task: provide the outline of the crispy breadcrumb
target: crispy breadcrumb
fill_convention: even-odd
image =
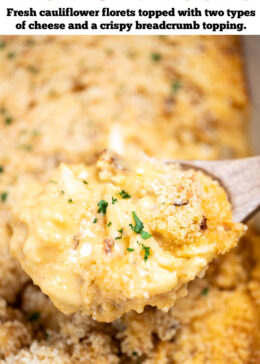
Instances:
[[[25,317],[21,311],[9,307],[3,299],[0,299],[0,358],[2,359],[17,353],[21,349],[29,345],[32,340],[32,335],[30,323],[27,322]]]

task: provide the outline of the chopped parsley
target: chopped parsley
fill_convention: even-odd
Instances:
[[[31,151],[33,148],[33,146],[29,144],[24,144],[26,145],[22,145],[21,148],[27,151]]]
[[[174,81],[176,82],[173,82],[171,86],[171,90],[172,94],[176,94],[181,87],[181,83],[178,81]]]
[[[57,181],[53,180],[50,180],[50,183],[57,184]]]
[[[17,55],[13,52],[9,52],[7,55],[8,60],[9,59],[12,59]]]
[[[31,46],[35,44],[35,40],[31,38],[28,38],[26,41],[26,45]]]
[[[98,219],[96,218],[94,218],[93,222],[94,224],[97,223]]]
[[[0,173],[3,173],[4,172],[4,168],[0,165]]]
[[[119,201],[115,198],[113,196],[112,199],[112,204],[114,204]]]
[[[0,198],[1,196],[1,201],[4,202],[6,201],[8,196],[8,192],[3,192],[2,194],[1,192]]]
[[[129,252],[132,252],[136,249],[131,248],[127,248],[128,253]]]
[[[70,199],[66,202],[71,203],[73,203],[73,201],[74,200]]]
[[[112,223],[111,220],[107,225],[109,228],[112,224]]]
[[[118,230],[117,230],[120,234],[121,235],[117,237],[114,239],[118,240],[122,238],[123,232],[123,228],[122,228]]]
[[[61,194],[64,194],[66,192],[63,190],[61,190]]]
[[[123,190],[118,194],[124,199],[128,199],[132,196],[124,190]]]
[[[209,287],[205,287],[201,292],[202,297],[203,296],[207,296],[207,295],[209,291]]]
[[[12,123],[13,119],[13,118],[9,116],[10,117],[6,117],[5,119],[5,123],[6,125],[10,125]]]
[[[135,211],[132,211],[132,214],[135,221],[135,226],[134,226],[131,224],[129,224],[129,225],[134,232],[139,233],[143,230],[144,226],[142,222],[138,217],[139,216],[137,216]]]
[[[2,41],[0,43],[0,49],[4,49],[6,46],[6,42]]]
[[[146,240],[152,236],[151,234],[142,230],[141,233],[141,237],[145,240]]]
[[[33,312],[33,314],[32,312],[28,318],[29,321],[33,322],[39,320],[40,316],[40,312]]]
[[[137,216],[135,211],[132,211],[132,214],[135,221],[135,226],[134,226],[131,224],[129,224],[129,225],[134,232],[138,234],[141,234],[141,237],[145,240],[151,237],[152,235],[149,233],[144,231],[144,226],[141,220]]]
[[[41,134],[39,130],[35,129],[34,131],[33,129],[32,135],[35,137],[39,136]]]
[[[98,212],[99,213],[103,213],[104,216],[106,213],[107,208],[108,206],[108,202],[104,200],[102,200],[98,202],[97,206],[99,207]]]
[[[144,250],[144,259],[145,263],[147,261],[149,256],[150,256],[150,247],[148,247],[143,244],[142,245],[142,250]]]
[[[151,57],[152,61],[156,62],[160,61],[162,57],[160,53],[156,52],[155,52],[151,54]]]
[[[37,67],[33,65],[29,65],[27,69],[28,69],[28,71],[34,74],[38,73],[39,72],[39,68],[37,68]]]
[[[83,180],[83,183],[87,185],[89,183],[85,180]]]

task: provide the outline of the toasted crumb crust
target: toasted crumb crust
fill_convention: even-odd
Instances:
[[[84,317],[78,314],[66,316],[59,312],[43,294],[33,285],[28,285],[21,298],[21,309],[23,313],[16,316],[16,340],[13,335],[9,335],[10,341],[15,345],[10,354],[0,363],[21,363],[23,359],[27,363],[44,363],[51,360],[55,363],[83,363],[87,360],[91,363],[135,363],[138,359],[145,363],[202,363],[209,359],[214,363],[230,361],[234,363],[258,363],[259,357],[258,347],[259,307],[254,300],[248,289],[252,284],[249,266],[253,266],[250,254],[256,243],[254,234],[250,233],[252,237],[244,238],[240,247],[225,255],[225,262],[220,259],[211,265],[211,269],[203,279],[198,279],[191,284],[188,297],[178,300],[174,308],[167,313],[149,307],[141,314],[131,312],[110,324],[101,324],[88,317]],[[5,332],[6,321],[11,320],[13,326],[13,309],[9,309],[12,315],[4,311],[0,328],[0,338]],[[23,332],[32,332],[28,342],[28,338],[23,336]],[[233,268],[227,271],[226,264]]]
[[[49,300],[30,281],[7,251],[11,233],[9,226],[9,209],[16,201],[26,184],[34,178],[46,181],[59,163],[84,163],[96,158],[96,153],[112,144],[119,151],[144,152],[149,155],[161,158],[206,159],[243,157],[249,153],[247,136],[248,102],[244,82],[243,65],[238,38],[233,37],[31,37],[0,37],[5,46],[0,49],[0,146],[0,165],[5,169],[0,174],[0,193],[8,193],[6,201],[0,201],[0,294],[2,298],[0,312],[0,364],[80,363],[123,364],[206,364],[256,364],[260,362],[259,332],[260,298],[259,235],[251,229],[236,249],[212,263],[205,277],[193,283],[186,298],[168,313],[149,308],[142,314],[130,313],[108,325],[98,323],[89,318],[78,315],[65,316],[56,310]],[[160,62],[153,62],[151,55],[154,51],[162,54]]]

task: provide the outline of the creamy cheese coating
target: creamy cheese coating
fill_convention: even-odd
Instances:
[[[244,229],[244,225],[232,222],[231,208],[224,190],[216,181],[201,172],[192,170],[184,170],[177,164],[166,164],[146,157],[139,159],[123,158],[105,150],[94,165],[89,166],[61,164],[56,171],[47,185],[31,189],[29,183],[26,192],[14,209],[13,228],[13,237],[11,243],[11,250],[34,281],[62,312],[67,313],[79,311],[92,316],[97,320],[110,322],[131,309],[142,312],[145,305],[152,305],[167,311],[179,296],[185,296],[187,283],[197,276],[202,276],[209,262],[218,254],[224,253],[235,246]]]

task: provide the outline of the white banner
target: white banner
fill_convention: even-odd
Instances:
[[[33,34],[38,35],[67,34],[162,34],[248,34],[260,34],[260,0],[132,0],[31,0],[0,0],[0,34],[4,35],[11,34]]]

